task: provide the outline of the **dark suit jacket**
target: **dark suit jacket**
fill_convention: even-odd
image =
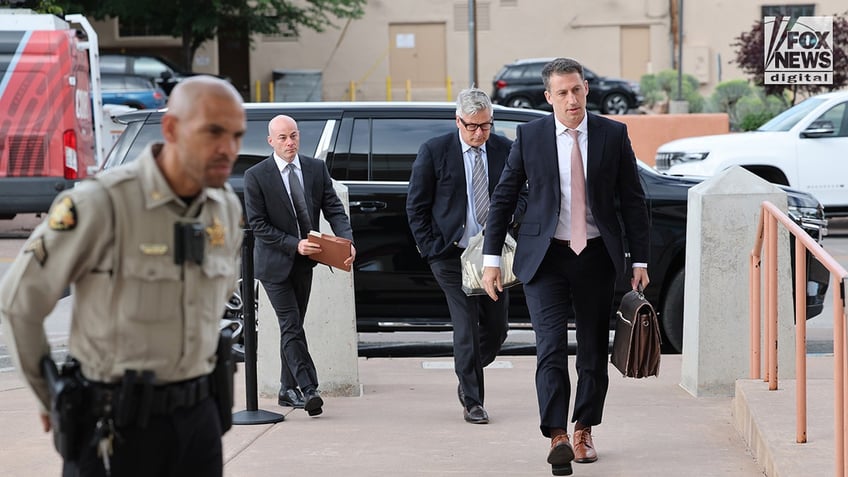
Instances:
[[[513,269],[519,279],[526,284],[534,277],[549,247],[555,232],[561,203],[554,116],[550,115],[518,126],[516,139],[500,181],[492,196],[483,254],[499,255],[520,187],[528,181],[527,206],[519,232]],[[634,156],[625,125],[603,117],[588,113],[587,193],[591,209],[605,246],[619,274],[625,273],[626,263],[621,223],[625,229],[632,261],[647,263],[649,252],[649,224],[645,202]]]
[[[272,155],[244,172],[244,191],[247,220],[256,238],[254,251],[255,275],[257,279],[275,282],[281,282],[288,278],[297,253],[297,245],[300,239],[295,213],[276,163]],[[320,215],[322,211],[336,236],[353,239],[351,226],[343,205],[334,190],[329,172],[324,161],[299,155],[303,175],[304,189],[313,229],[318,229]]]
[[[412,168],[406,206],[410,228],[422,257],[429,263],[458,255],[457,243],[463,235],[466,223],[467,203],[467,182],[458,130],[451,133],[430,139],[421,146]],[[492,133],[486,143],[486,154],[488,166],[489,194],[493,192],[505,165],[512,142],[508,139]],[[514,203],[509,216],[511,217],[515,209]]]

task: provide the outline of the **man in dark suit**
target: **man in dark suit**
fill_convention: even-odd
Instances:
[[[458,396],[463,408],[464,419],[470,423],[487,424],[489,418],[484,406],[483,368],[494,360],[507,336],[508,292],[499,292],[500,301],[494,302],[484,296],[466,296],[462,290],[461,255],[468,244],[469,239],[484,229],[489,197],[503,169],[512,141],[499,135],[490,135],[493,124],[493,109],[489,97],[480,89],[466,89],[459,93],[457,100],[456,122],[458,131],[430,139],[421,146],[413,166],[409,183],[407,210],[409,224],[421,255],[428,263],[447,300],[452,322],[455,371],[459,379]]]
[[[320,395],[315,367],[309,353],[303,325],[311,290],[313,267],[318,263],[308,257],[321,251],[320,246],[305,239],[310,230],[317,230],[321,211],[336,235],[352,240],[352,230],[343,205],[335,192],[327,167],[323,161],[298,154],[300,137],[296,122],[291,117],[280,115],[270,120],[268,141],[274,151],[271,156],[247,170],[244,176],[244,193],[247,218],[256,238],[254,254],[256,278],[260,280],[277,315],[280,328],[281,384],[278,400],[279,405],[305,409],[311,417],[323,413],[323,401]],[[352,264],[356,251],[351,245],[351,255],[345,263]]]
[[[523,183],[529,182],[527,206],[518,237],[514,266],[515,275],[522,281],[536,339],[537,353],[536,384],[542,434],[552,439],[548,460],[555,475],[571,475],[571,461],[586,463],[598,460],[591,434],[591,426],[600,424],[608,385],[608,334],[616,277],[626,272],[624,232],[632,261],[632,288],[648,286],[648,215],[634,154],[624,124],[585,112],[588,87],[580,62],[558,57],[541,71],[546,87],[545,96],[553,108],[553,115],[521,125],[501,179],[492,196],[484,247],[484,286],[493,300],[497,300],[500,283],[499,257],[511,214]],[[576,367],[578,380],[572,420],[575,424],[573,449],[566,431],[571,387],[567,362],[567,317],[575,314],[577,343]]]

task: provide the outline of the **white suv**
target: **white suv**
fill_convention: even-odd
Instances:
[[[790,186],[813,194],[825,206],[825,214],[829,216],[848,216],[848,90],[818,95],[807,99],[780,114],[753,132],[696,137],[677,140],[661,145],[656,154],[656,170],[675,175],[711,176],[734,165],[742,166],[771,182]]]

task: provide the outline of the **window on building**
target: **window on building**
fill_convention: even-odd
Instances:
[[[169,31],[166,30],[162,24],[158,22],[134,21],[129,20],[125,21],[118,18],[118,31],[120,37],[133,37],[156,36],[171,36]]]
[[[762,6],[762,17],[773,16],[787,16],[791,17],[810,16],[815,16],[815,4],[800,4],[798,5],[766,5]]]

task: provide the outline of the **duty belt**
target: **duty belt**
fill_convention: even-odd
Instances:
[[[145,386],[143,382],[137,382],[126,388],[123,382],[113,383],[101,383],[89,381],[89,388],[91,392],[92,403],[101,408],[109,407],[119,413],[157,415],[167,415],[172,414],[178,409],[192,407],[212,395],[211,382],[207,374],[194,379],[161,385]]]

